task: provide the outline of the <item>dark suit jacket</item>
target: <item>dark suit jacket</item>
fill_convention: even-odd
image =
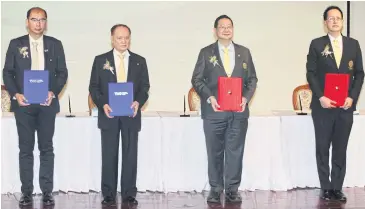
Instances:
[[[23,86],[24,70],[28,70],[31,69],[31,52],[30,48],[29,35],[25,35],[11,40],[6,54],[6,58],[3,73],[4,84],[9,93],[11,98],[17,93],[23,94],[24,91]],[[68,71],[66,65],[64,52],[62,42],[52,37],[43,35],[44,50],[45,70],[49,70],[49,91],[53,92],[56,98],[54,98],[50,106],[52,108],[57,112],[61,111],[58,99],[58,95],[62,90],[68,79]],[[28,49],[29,57],[23,57],[19,49],[26,46]],[[11,110],[13,111],[19,107],[17,100],[11,99]]]
[[[129,117],[119,117],[109,118],[104,114],[103,106],[108,103],[108,82],[117,82],[115,65],[113,53],[113,49],[107,53],[96,56],[93,63],[89,87],[89,91],[93,101],[98,108],[98,125],[99,129],[118,128],[118,119],[120,118],[123,124],[136,131],[140,131],[141,127],[141,109],[142,107],[148,99],[149,95],[148,94],[150,86],[147,64],[145,58],[130,51],[127,80],[129,82],[133,82],[134,86],[134,95],[135,101],[139,102],[139,107],[138,112],[135,118]],[[103,68],[107,60],[109,61],[111,66],[115,69],[114,74],[110,71]]]
[[[329,46],[329,51],[333,53],[333,49],[328,35],[312,40],[307,57],[307,65],[306,63],[307,72],[306,76],[310,87],[312,91],[312,99],[311,106],[312,110],[317,111],[315,110],[329,111],[329,110],[322,108],[319,99],[324,95],[325,75],[328,73],[350,74],[349,90],[348,94],[353,100],[353,106],[346,111],[352,111],[356,110],[356,106],[364,80],[364,74],[361,50],[357,40],[343,36],[343,52],[339,68],[338,68],[333,54],[326,56],[322,54],[322,53],[327,45]],[[354,66],[350,66],[352,62]]]
[[[210,96],[214,96],[217,100],[218,88],[218,77],[228,77],[223,67],[223,64],[220,57],[218,46],[218,41],[202,49],[201,49],[192,77],[191,82],[195,90],[201,98],[201,113],[203,119],[208,118],[212,119],[225,117],[224,112],[215,112],[207,100]],[[257,78],[255,69],[251,54],[249,49],[243,46],[233,43],[235,51],[235,66],[233,71],[231,77],[239,77],[243,78],[243,95],[247,100],[247,104],[249,103],[256,89],[258,79]],[[237,118],[249,118],[249,110],[248,105],[243,113],[234,113]],[[212,57],[216,56],[219,65],[214,65],[210,61],[210,57]]]

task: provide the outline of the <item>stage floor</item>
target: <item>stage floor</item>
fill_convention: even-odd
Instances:
[[[222,205],[208,205],[205,200],[209,192],[199,193],[187,193],[183,192],[163,194],[150,192],[138,193],[137,198],[140,204],[136,207],[121,204],[120,194],[118,197],[118,203],[116,207],[109,207],[107,208],[124,209],[134,208],[143,209],[168,209],[179,208],[202,209],[218,209],[222,208],[229,209],[304,209],[323,209],[327,208],[335,209],[339,208],[346,209],[365,209],[365,188],[345,188],[344,193],[348,196],[348,201],[345,205],[335,201],[325,202],[318,199],[319,189],[298,189],[285,192],[259,191],[250,192],[242,191],[241,194],[243,199],[243,203],[239,205],[230,205],[222,203]],[[54,194],[56,204],[54,208],[61,209],[96,209],[103,208],[100,203],[102,200],[101,194],[92,192],[88,193],[68,193],[58,192]],[[18,201],[20,197],[20,193],[1,196],[1,209],[14,209],[19,208]],[[34,203],[33,207],[28,207],[34,209],[39,209],[43,208],[41,204],[41,196],[38,195],[34,197]]]

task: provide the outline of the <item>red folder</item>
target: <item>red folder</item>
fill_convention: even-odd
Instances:
[[[343,106],[345,101],[348,96],[349,84],[349,74],[328,73],[325,77],[325,81],[324,96],[336,102],[337,103],[333,105],[339,107]]]
[[[219,110],[224,111],[241,111],[242,109],[243,108],[239,105],[242,103],[242,78],[234,77],[219,77],[218,80],[218,101],[217,101],[220,106]]]

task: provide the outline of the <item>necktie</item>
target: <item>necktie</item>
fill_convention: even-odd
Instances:
[[[335,58],[337,65],[338,69],[339,68],[341,60],[341,54],[342,54],[340,46],[338,40],[335,39],[333,42],[333,49]]]
[[[118,68],[117,77],[117,81],[118,83],[122,82],[126,82],[126,76],[124,64],[124,55],[119,55],[120,61],[119,70]]]
[[[34,70],[40,70],[39,67],[39,63],[38,48],[37,50],[38,43],[36,42],[32,42],[33,47],[31,51],[31,69]]]
[[[224,48],[224,64],[223,62],[224,68],[228,76],[230,77],[231,75],[230,59],[229,57],[228,48]]]

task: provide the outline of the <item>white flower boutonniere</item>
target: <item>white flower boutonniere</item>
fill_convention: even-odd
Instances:
[[[215,68],[215,65],[221,66],[219,64],[216,56],[213,56],[209,57],[210,64],[211,62]]]
[[[110,63],[107,59],[106,62],[103,67],[103,69],[108,70],[113,74],[114,74],[113,70],[114,70],[112,66],[110,66]]]
[[[28,47],[21,47],[23,48],[19,48],[19,53],[24,57],[22,58],[27,58],[25,57],[29,58],[29,55],[27,54],[29,54],[27,50],[28,50]]]
[[[332,59],[332,56],[333,52],[329,51],[329,44],[327,44],[322,52],[321,51],[322,56],[326,56],[326,59],[329,54]]]

